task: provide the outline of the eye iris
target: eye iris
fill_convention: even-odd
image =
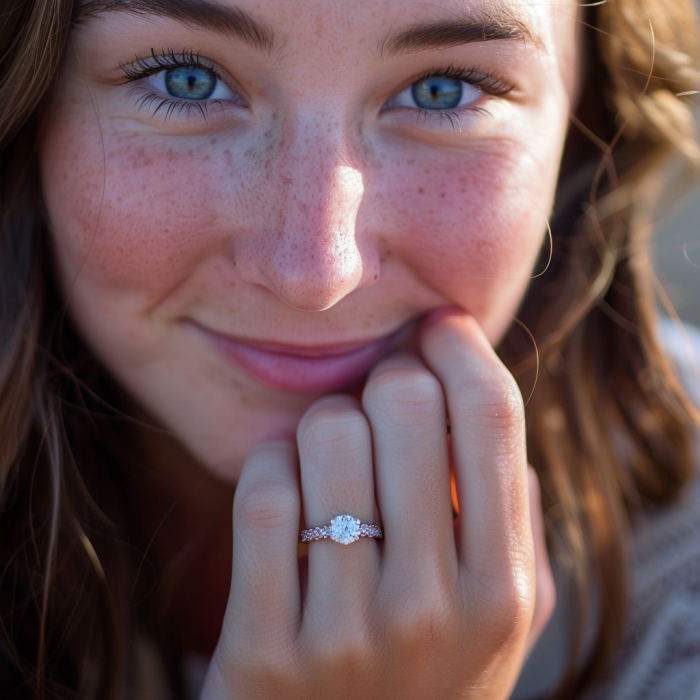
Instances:
[[[187,99],[204,100],[211,96],[216,86],[216,76],[212,73],[203,69],[195,67],[186,67],[182,66],[166,70],[165,84],[168,91],[172,96]]]
[[[429,109],[448,109],[456,107],[459,103],[462,97],[463,85],[462,81],[443,77],[434,77],[414,83],[412,87],[412,95],[417,105],[422,108]]]

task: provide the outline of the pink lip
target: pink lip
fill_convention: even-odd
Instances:
[[[193,327],[197,329],[228,359],[232,361],[251,377],[259,382],[283,391],[298,393],[325,393],[345,388],[361,379],[368,371],[391,347],[407,326],[403,326],[396,331],[375,340],[319,346],[293,346],[270,341],[244,340],[224,335],[194,323]]]

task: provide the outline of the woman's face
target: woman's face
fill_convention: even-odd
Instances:
[[[358,0],[348,4],[333,0],[166,0],[95,0],[84,5],[47,108],[41,147],[42,177],[60,280],[76,325],[91,348],[119,382],[209,470],[234,482],[248,448],[268,435],[293,429],[308,406],[321,394],[350,389],[387,351],[412,347],[418,320],[435,308],[456,304],[475,316],[494,345],[506,330],[524,294],[543,245],[577,73],[577,35],[574,5],[480,0]]]

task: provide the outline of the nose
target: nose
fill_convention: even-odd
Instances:
[[[379,273],[379,257],[371,242],[358,227],[358,214],[364,195],[364,180],[361,168],[351,165],[347,140],[340,129],[329,128],[327,124],[297,129],[293,137],[281,142],[274,158],[268,163],[264,202],[267,212],[262,212],[259,221],[265,221],[264,230],[251,231],[246,241],[236,247],[236,264],[240,275],[245,281],[266,287],[289,306],[306,311],[320,311],[330,308],[352,292],[375,282]]]

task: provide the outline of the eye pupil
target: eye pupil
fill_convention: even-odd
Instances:
[[[181,66],[169,69],[165,73],[165,85],[169,94],[175,97],[185,99],[204,100],[211,96],[216,88],[217,78],[215,74],[205,69],[196,67],[185,67]]]
[[[415,101],[418,106],[425,109],[448,109],[456,107],[462,98],[463,86],[463,81],[442,77],[433,77],[425,80],[419,81],[413,84],[412,89],[412,94]]]

